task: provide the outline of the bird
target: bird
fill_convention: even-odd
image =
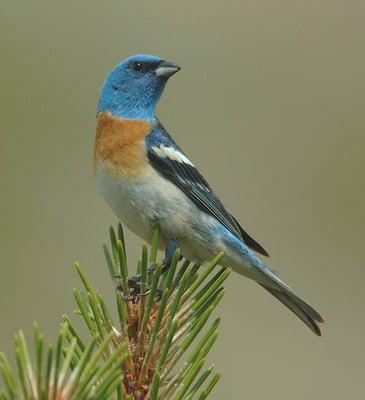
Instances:
[[[94,155],[94,172],[98,189],[118,219],[139,237],[150,243],[155,229],[160,229],[160,249],[166,249],[170,243],[176,243],[187,260],[197,263],[207,262],[220,252],[224,252],[220,264],[256,282],[286,306],[317,335],[322,335],[319,325],[323,320],[319,313],[279,278],[277,273],[256,255],[268,256],[267,251],[247,233],[237,220],[225,207],[196,166],[168,133],[156,115],[156,107],[168,80],[181,69],[178,65],[154,55],[136,54],[123,60],[112,69],[101,86],[96,115],[96,133]]]

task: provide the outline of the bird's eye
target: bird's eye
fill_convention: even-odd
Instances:
[[[135,71],[140,72],[142,70],[144,66],[142,62],[134,62],[132,65],[132,67]]]

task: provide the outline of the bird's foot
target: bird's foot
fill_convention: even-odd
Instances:
[[[117,288],[122,294],[123,301],[130,301],[135,304],[140,298],[148,295],[151,293],[151,289],[149,288],[144,292],[142,294],[141,286],[141,282],[142,278],[141,273],[135,276],[128,279],[128,286],[129,290],[127,293],[121,284]],[[178,247],[178,242],[175,240],[170,240],[165,251],[165,257],[163,261],[163,266],[161,272],[162,274],[166,273],[169,269],[171,265],[172,259]],[[152,264],[147,271],[147,275],[150,276],[155,272],[156,268],[156,264]],[[161,299],[162,293],[160,289],[157,289],[156,296],[158,302]]]
[[[122,300],[126,302],[132,301],[131,302],[135,304],[136,304],[141,297],[144,297],[150,294],[151,290],[149,289],[148,289],[144,292],[142,292],[141,287],[141,275],[136,275],[136,276],[129,278],[127,283],[128,287],[128,291],[124,289],[122,285],[121,284],[117,286],[117,290],[121,292],[122,294]]]

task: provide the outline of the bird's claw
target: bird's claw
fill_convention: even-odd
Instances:
[[[151,290],[150,289],[143,293],[134,293],[134,291],[128,296],[124,294],[124,291],[122,294],[122,300],[126,302],[127,302],[131,301],[134,305],[135,304],[137,303],[139,298],[144,297],[150,294],[151,292]]]
[[[151,289],[149,289],[144,292],[141,291],[141,276],[140,274],[135,276],[128,279],[128,284],[129,292],[128,296],[122,285],[117,286],[117,290],[121,292],[122,294],[122,300],[126,302],[132,301],[131,302],[136,304],[141,297],[145,297],[151,293]],[[151,266],[148,271],[148,275],[152,274],[154,270],[150,272]]]
[[[142,278],[141,273],[135,276],[128,279],[128,285],[129,291],[128,296],[121,284],[117,288],[122,294],[122,299],[126,302],[130,301],[134,303],[134,304],[138,302],[139,298],[149,295],[151,292],[151,288],[142,293],[141,290],[141,284]],[[163,261],[162,274],[167,272],[171,264],[173,256],[175,252],[178,247],[178,242],[174,240],[170,240],[166,249],[165,256]],[[149,277],[155,272],[156,268],[156,264],[152,264],[147,270],[147,276]],[[162,291],[158,288],[156,294],[157,302],[161,299],[162,295]]]

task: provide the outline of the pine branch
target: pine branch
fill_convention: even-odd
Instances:
[[[110,345],[113,335],[109,334],[102,340],[96,335],[87,346],[80,346],[76,337],[70,337],[69,346],[66,339],[69,329],[67,320],[62,325],[57,341],[55,350],[51,344],[46,351],[45,347],[44,338],[37,324],[34,324],[34,341],[33,345],[34,355],[34,362],[31,361],[25,337],[21,331],[15,335],[15,349],[17,369],[17,373],[13,373],[5,355],[0,352],[0,367],[5,385],[5,389],[1,394],[0,399],[6,400],[23,399],[57,400],[64,399],[111,399],[116,387],[120,385],[121,373],[120,365],[126,357],[125,343],[115,347],[113,355],[108,359],[108,368],[104,368],[105,362],[102,357],[103,350]],[[100,345],[96,351],[96,344],[99,341]]]
[[[143,245],[137,268],[139,275],[137,279],[131,279],[128,274],[126,251],[122,227],[119,223],[117,233],[110,227],[110,249],[104,244],[103,248],[109,272],[115,284],[116,302],[115,310],[111,313],[101,294],[96,291],[89,281],[83,268],[77,262],[75,267],[84,289],[73,291],[78,308],[76,314],[80,315],[90,333],[90,339],[84,340],[69,317],[65,315],[55,349],[51,346],[45,352],[43,335],[35,324],[33,362],[29,354],[23,333],[16,334],[15,347],[17,374],[13,373],[5,356],[0,354],[0,368],[6,388],[0,394],[0,400],[25,399],[64,400],[75,399],[166,400],[170,399],[187,400],[207,398],[221,376],[217,373],[209,380],[214,366],[205,367],[206,358],[217,338],[220,319],[210,322],[210,317],[224,294],[223,283],[231,270],[222,268],[213,274],[223,254],[219,254],[206,266],[192,265],[186,260],[180,260],[180,250],[175,251],[169,270],[164,271],[163,262],[157,262],[159,232],[155,231],[149,255],[147,244]]]

